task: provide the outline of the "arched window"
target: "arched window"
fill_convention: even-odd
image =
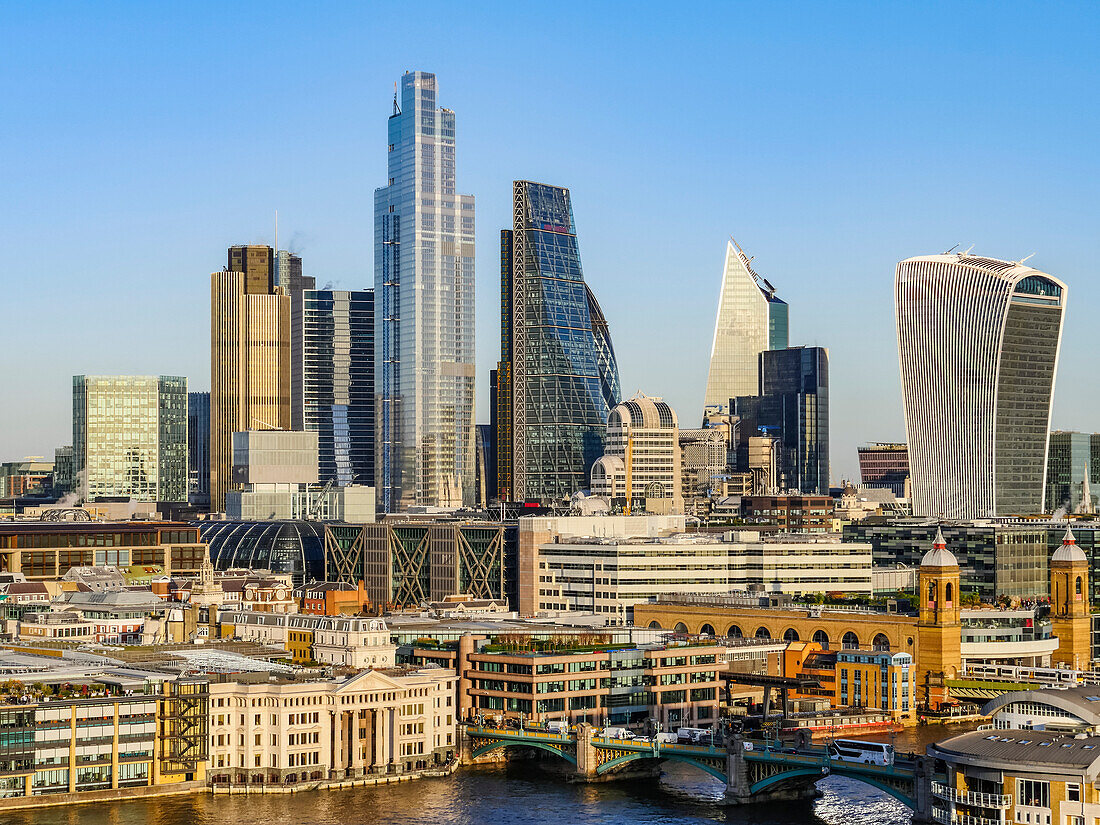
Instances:
[[[927,600],[930,605],[936,601],[935,596],[935,582],[929,582],[928,587],[928,593]]]
[[[824,650],[829,650],[829,638],[827,633],[823,630],[819,630],[815,631],[812,637],[812,641],[821,645]]]
[[[661,625],[658,621],[654,620],[649,623],[648,627],[651,629],[662,629]]]
[[[755,637],[759,639],[771,639],[771,635],[769,630],[766,627],[762,626],[756,630]]]
[[[945,586],[945,601],[948,607],[952,604],[953,600],[953,586],[951,582],[947,582]]]
[[[1075,592],[1077,596],[1082,596],[1082,588],[1083,584],[1082,577],[1078,576],[1075,583]]]
[[[741,628],[737,625],[731,625],[728,629],[727,636],[731,638],[743,638],[743,632]]]
[[[859,640],[856,634],[851,631],[847,631],[842,638],[842,649],[855,649],[859,648]]]
[[[678,622],[674,628],[674,632],[681,633],[687,633],[688,629],[686,625],[682,622]]]
[[[784,641],[791,642],[795,642],[800,640],[800,637],[797,631],[793,628],[789,628],[784,632],[783,637]]]
[[[700,633],[712,636],[714,636],[715,632],[714,628],[711,624],[707,623],[702,625],[700,629]]]
[[[878,632],[875,636],[872,642],[873,648],[878,651],[889,651],[890,647],[890,642],[886,635]]]

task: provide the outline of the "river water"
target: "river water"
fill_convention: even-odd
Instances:
[[[817,785],[824,795],[812,802],[735,807],[722,805],[724,785],[699,771],[677,763],[666,763],[660,781],[636,780],[587,785],[570,784],[528,760],[461,770],[450,777],[344,790],[308,792],[290,795],[212,796],[208,794],[33,810],[0,816],[0,825],[272,825],[279,822],[307,825],[513,825],[595,825],[729,823],[753,825],[909,825],[910,811],[887,795],[856,781],[829,776]],[[893,739],[897,751],[923,751],[926,743],[960,732],[965,728],[933,726],[899,732]],[[887,742],[889,736],[863,737]]]

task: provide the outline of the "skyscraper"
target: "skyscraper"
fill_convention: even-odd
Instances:
[[[1049,422],[1067,291],[1059,280],[1022,264],[959,253],[910,258],[896,266],[895,296],[901,379],[911,474],[914,515],[966,519],[1041,512],[1043,506]]]
[[[227,270],[211,274],[210,507],[217,513],[224,509],[225,494],[232,482],[232,433],[252,429],[288,429],[291,422],[291,304],[283,289],[274,285],[273,249],[262,246],[240,246],[229,249]]]
[[[375,352],[374,333],[375,311],[373,290],[339,291],[306,289],[295,294],[295,328],[293,334],[294,386],[292,416],[292,429],[318,432],[319,439],[319,478],[323,484],[333,478],[340,487],[354,483],[373,486],[375,475]]]
[[[1094,489],[1100,493],[1100,476],[1097,472],[1092,447],[1096,439],[1096,434],[1076,432],[1056,431],[1049,434],[1045,500],[1045,512],[1052,513],[1062,508],[1068,512],[1087,513],[1095,512]]]
[[[474,327],[474,197],[456,193],[455,160],[455,113],[436,106],[436,76],[420,71],[403,74],[388,125],[388,184],[375,192],[375,328],[378,340],[376,351],[376,472],[379,508],[389,513],[415,504],[446,506],[473,503],[475,452],[473,411],[475,387]]]
[[[751,438],[764,434],[777,438],[776,470],[780,477],[772,484],[805,493],[828,494],[830,483],[829,447],[829,366],[828,351],[820,347],[794,347],[778,350],[766,350],[759,354],[759,378],[757,395],[731,398],[732,412],[741,418],[738,430],[738,469],[750,470],[749,450]]]
[[[719,299],[705,399],[705,408],[726,407],[732,397],[755,395],[758,391],[758,355],[765,350],[785,349],[788,345],[788,305],[776,296],[774,287],[765,279],[758,276],[751,267],[751,260],[731,237],[727,244],[721,291]]]
[[[603,453],[607,417],[620,397],[618,370],[607,322],[582,273],[569,189],[526,181],[514,182],[514,229],[502,232],[501,247],[502,280],[502,336],[497,395],[498,494],[516,500],[562,501],[588,486],[590,468]],[[510,448],[510,459],[503,454]]]
[[[197,506],[208,506],[210,495],[209,487],[210,469],[210,392],[190,392],[188,396],[188,470],[189,476],[188,501]]]
[[[79,376],[73,376],[73,467],[81,485],[77,492],[87,498],[123,496],[139,501],[183,502],[187,500],[187,378],[171,376]]]
[[[881,442],[858,447],[858,456],[862,486],[869,488],[880,488],[889,489],[898,497],[905,496],[905,484],[910,475],[909,470],[908,449],[906,444],[888,443]]]

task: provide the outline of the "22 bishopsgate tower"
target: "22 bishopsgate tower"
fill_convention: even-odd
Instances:
[[[420,71],[403,74],[388,125],[388,183],[375,193],[376,481],[380,508],[390,512],[413,505],[450,506],[473,503],[475,456],[474,425],[474,196],[456,194],[455,159],[455,113],[436,105],[436,76]]]
[[[1023,264],[963,254],[915,257],[897,264],[895,294],[901,377],[912,484],[913,515],[953,519],[969,519],[1042,512],[1047,459],[1048,431],[1067,289],[1061,281]]]

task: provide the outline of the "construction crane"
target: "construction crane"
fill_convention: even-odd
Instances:
[[[307,520],[312,520],[316,519],[327,496],[335,483],[335,478],[330,478],[327,482],[311,505],[307,515]]]

